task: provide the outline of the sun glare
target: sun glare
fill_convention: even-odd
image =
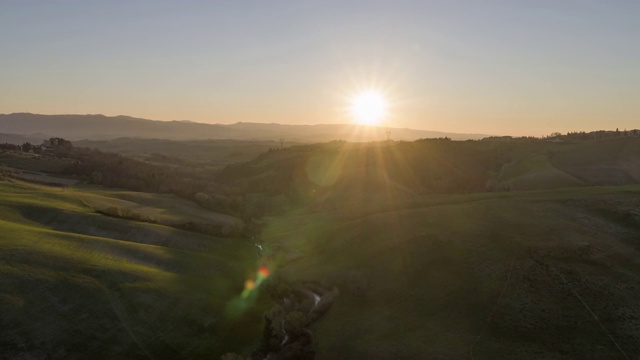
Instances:
[[[365,125],[375,125],[379,124],[381,120],[385,118],[387,111],[387,102],[383,95],[379,92],[374,90],[368,90],[357,94],[351,99],[350,106],[350,110],[355,122]]]

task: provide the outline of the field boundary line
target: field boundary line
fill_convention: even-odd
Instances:
[[[568,286],[571,291],[587,310],[596,321],[605,333],[614,344],[621,353],[627,360],[631,360],[629,357],[615,340],[614,338],[587,304],[574,288],[566,279],[563,275],[556,270],[553,266],[549,265],[556,275],[558,275],[564,283],[564,284]]]

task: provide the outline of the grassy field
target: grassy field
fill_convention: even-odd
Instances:
[[[615,139],[606,139],[583,143],[574,144],[554,154],[549,158],[553,166],[572,176],[590,184],[601,185],[627,185],[640,182],[640,159],[638,155],[640,151],[640,137],[630,137]]]
[[[281,261],[280,274],[288,278],[324,280],[339,287],[342,294],[332,309],[315,327],[319,359],[499,359],[532,358],[541,359],[632,358],[640,352],[640,266],[638,259],[640,247],[640,186],[623,187],[597,187],[489,194],[426,196],[400,201],[339,208],[333,211],[307,210],[271,219],[263,237]]]
[[[535,150],[527,149],[523,151],[513,153],[514,159],[502,167],[498,178],[508,189],[517,191],[526,190],[533,190],[563,188],[580,186],[584,186],[585,183],[574,177],[558,169],[551,164],[548,153],[541,149]]]
[[[171,194],[157,194],[110,189],[94,186],[85,185],[74,189],[79,197],[87,204],[95,209],[104,209],[110,207],[116,207],[130,210],[165,224],[176,224],[191,221],[206,223],[223,224],[240,227],[241,220],[228,215],[208,211],[195,203]]]
[[[227,310],[243,289],[244,280],[255,270],[257,260],[253,246],[239,239],[219,239],[163,226],[107,217],[97,214],[84,202],[88,194],[103,200],[114,194],[113,202],[127,194],[87,187],[64,189],[30,184],[13,180],[0,182],[0,324],[0,352],[5,359],[214,359],[229,351],[242,351],[260,339],[263,313],[270,305],[262,296],[243,313],[230,316]],[[167,207],[166,216],[184,217],[184,208],[172,213],[171,207]],[[145,204],[171,202],[169,198],[148,199]]]
[[[640,138],[634,137],[612,138],[571,143],[544,143],[522,144],[510,153],[512,160],[501,168],[499,180],[511,190],[528,190],[547,189],[593,185],[627,185],[640,183],[640,162],[637,155],[640,151]]]

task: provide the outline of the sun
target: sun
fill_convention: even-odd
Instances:
[[[384,96],[379,91],[373,90],[367,90],[354,95],[350,102],[350,112],[356,122],[363,125],[377,125],[384,119],[387,114],[387,102]]]

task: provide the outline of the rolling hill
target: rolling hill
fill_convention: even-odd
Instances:
[[[339,142],[274,151],[249,162],[228,167],[221,176],[255,191],[296,199],[304,206],[282,211],[269,219],[262,239],[279,260],[280,275],[292,281],[317,280],[337,285],[342,297],[316,327],[318,359],[415,359],[612,358],[627,359],[640,351],[640,322],[639,291],[640,187],[636,178],[640,140],[637,136],[570,143],[538,142],[454,142],[427,140],[410,143],[347,144]],[[504,186],[498,189],[484,188],[493,181]]]
[[[222,170],[218,178],[220,182],[242,188],[245,193],[271,197],[276,208],[284,197],[291,203],[309,205],[326,209],[345,205],[346,200],[355,204],[430,194],[473,193],[491,191],[540,190],[602,185],[628,185],[640,183],[640,137],[624,137],[580,142],[557,143],[541,140],[526,142],[482,141],[451,141],[439,139],[425,139],[412,142],[375,142],[363,144],[343,142],[295,146],[268,152],[248,162],[229,165]]]
[[[332,309],[316,326],[318,359],[512,359],[516,358],[575,359],[596,358],[619,359],[630,358],[640,352],[640,276],[640,241],[640,186],[580,188],[530,192],[510,192],[483,194],[423,196],[401,201],[395,200],[375,208],[365,203],[321,211],[310,209],[270,220],[263,237],[265,244],[273,248],[280,260],[280,276],[295,280],[317,279],[339,286],[341,296]]]
[[[198,208],[196,204],[175,206],[175,200],[132,192],[108,192],[90,187],[49,187],[13,181],[0,181],[0,325],[0,351],[3,359],[203,359],[216,358],[228,351],[252,346],[261,334],[262,314],[270,305],[261,298],[241,316],[229,316],[228,307],[240,294],[247,275],[255,269],[256,257],[253,245],[237,239],[219,239],[164,226],[104,216],[97,213],[85,203],[109,202],[126,203],[149,215],[180,218]],[[198,216],[207,216],[207,211],[199,209]]]

